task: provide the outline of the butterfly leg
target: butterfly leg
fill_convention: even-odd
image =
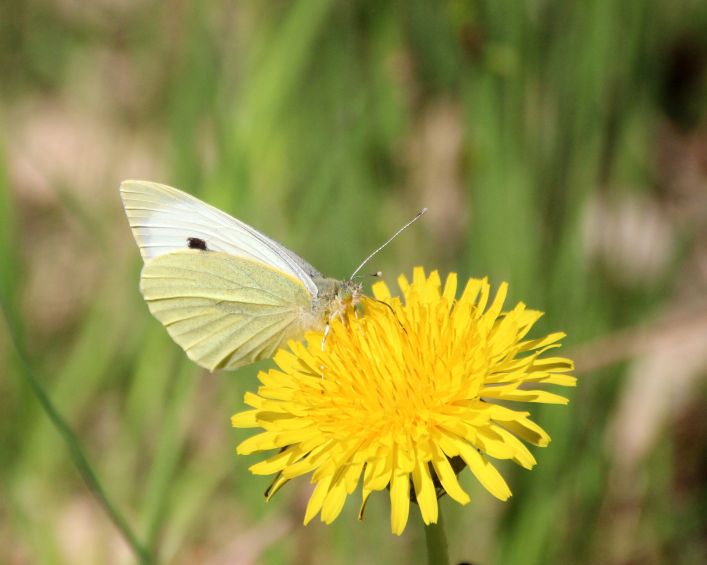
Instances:
[[[325,327],[321,344],[321,350],[324,351],[325,349],[325,344],[330,331],[331,326],[329,322],[328,321]]]

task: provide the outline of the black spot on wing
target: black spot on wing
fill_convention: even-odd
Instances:
[[[197,249],[201,250],[206,251],[208,250],[206,242],[202,239],[194,237],[187,237],[187,245],[189,249]]]

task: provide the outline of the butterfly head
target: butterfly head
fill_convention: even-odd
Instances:
[[[360,303],[360,299],[363,293],[363,287],[362,283],[348,279],[350,280],[340,281],[337,290],[337,295],[338,299],[342,304],[355,306]]]
[[[362,288],[362,284],[356,281],[348,280],[341,281],[336,279],[327,278],[317,280],[316,283],[319,290],[319,294],[315,300],[315,311],[323,322],[327,323],[334,318],[343,318],[344,314],[350,309],[356,309],[360,302],[363,293]]]

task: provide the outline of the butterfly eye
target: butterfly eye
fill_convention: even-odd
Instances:
[[[205,241],[199,238],[191,237],[187,237],[187,244],[189,249],[197,249],[207,251],[207,246]]]

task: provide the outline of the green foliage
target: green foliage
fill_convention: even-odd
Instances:
[[[0,327],[0,543],[9,563],[105,562],[123,542],[79,479],[67,448],[30,391],[8,337],[15,334],[42,386],[77,437],[112,502],[158,562],[187,563],[249,554],[262,563],[318,563],[415,562],[423,552],[424,535],[413,519],[401,540],[388,536],[387,500],[373,497],[361,525],[351,505],[333,525],[301,527],[305,481],[290,483],[266,504],[262,496],[268,482],[246,472],[255,459],[235,456],[234,446],[245,436],[229,428],[229,416],[241,409],[243,392],[256,388],[256,367],[215,375],[202,374],[172,343],[141,301],[137,288],[139,258],[118,203],[117,185],[125,177],[146,177],[193,192],[293,248],[330,276],[345,278],[369,251],[425,205],[431,213],[387,248],[374,263],[389,282],[415,265],[511,282],[511,298],[548,312],[542,330],[563,329],[574,346],[650,319],[676,296],[676,282],[690,260],[696,228],[672,218],[671,261],[656,277],[628,278],[587,252],[587,213],[598,200],[625,197],[656,203],[668,215],[658,155],[666,128],[697,133],[707,125],[707,7],[700,2],[645,0],[610,2],[423,1],[397,2],[302,0],[290,2],[140,2],[87,4],[7,1],[0,16],[0,123],[7,123],[0,146],[0,289],[9,327]],[[671,449],[652,450],[640,464],[644,510],[630,540],[612,527],[612,511],[623,501],[616,491],[616,446],[607,446],[623,392],[623,366],[583,375],[569,409],[532,410],[554,440],[547,450],[535,450],[540,465],[531,473],[506,467],[515,496],[504,506],[479,489],[468,508],[448,510],[449,550],[453,560],[506,564],[611,562],[601,556],[657,562],[668,555],[685,564],[704,556],[704,476],[675,507],[666,508],[671,474],[680,463]],[[670,78],[679,48],[695,56],[686,79]],[[32,150],[32,135],[56,141],[38,157]],[[69,260],[48,252],[47,243],[58,238]],[[54,120],[56,107],[65,115],[62,130]],[[77,156],[70,139],[89,150]],[[667,431],[656,443],[672,443]]]

